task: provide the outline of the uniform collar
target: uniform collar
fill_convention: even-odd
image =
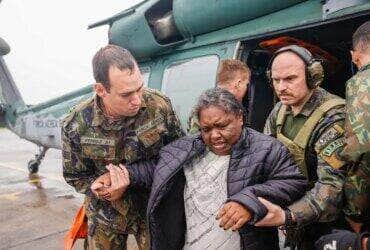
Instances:
[[[102,126],[103,122],[105,125],[109,119],[105,115],[103,111],[102,106],[101,100],[96,94],[93,99],[94,99],[93,110],[92,126]],[[127,126],[132,123],[139,114],[139,113],[144,111],[147,107],[147,103],[146,102],[143,93],[142,101],[142,105],[137,115],[132,117],[123,118],[120,120],[115,121],[111,124],[116,124],[113,126],[118,128],[116,129],[118,129],[126,124]],[[121,124],[122,126],[119,125]]]
[[[100,98],[96,95],[94,95],[93,113],[92,126],[99,126],[104,122],[102,121],[107,118],[105,116],[103,112],[103,111],[100,106],[101,105],[100,100]]]
[[[364,65],[364,66],[359,69],[359,73],[360,72],[370,69],[370,62]]]
[[[312,94],[311,96],[306,102],[300,112],[296,115],[294,116],[302,115],[306,117],[309,117],[320,104],[323,98],[323,95],[321,87],[316,89],[314,89]],[[289,105],[287,109],[287,114],[293,114]]]

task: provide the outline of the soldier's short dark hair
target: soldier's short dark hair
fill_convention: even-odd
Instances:
[[[111,66],[114,66],[121,70],[128,69],[132,73],[137,63],[135,59],[129,51],[119,46],[113,45],[107,45],[99,50],[94,56],[92,62],[94,78],[97,83],[101,83],[108,91],[110,86],[109,81],[109,70]]]
[[[370,52],[370,21],[367,21],[358,28],[353,35],[353,49],[358,50],[361,52]]]
[[[199,114],[202,110],[211,106],[215,106],[220,108],[227,113],[231,113],[235,115],[243,115],[244,109],[240,102],[236,100],[235,96],[228,91],[221,88],[217,87],[215,88],[209,89],[202,93],[198,100],[198,101],[193,110],[194,114],[195,115],[200,118]]]

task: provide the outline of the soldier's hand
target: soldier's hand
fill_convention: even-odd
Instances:
[[[284,224],[285,224],[285,213],[283,209],[279,206],[272,203],[267,200],[260,197],[257,198],[264,204],[268,211],[266,215],[266,216],[256,223],[255,222],[255,226],[260,227],[265,227],[280,226]]]
[[[109,188],[111,184],[110,176],[109,172],[106,173],[100,176],[92,183],[91,188],[92,192],[99,198],[101,198],[105,199],[109,198],[110,194],[108,190],[108,186]]]
[[[127,170],[124,166],[120,164],[120,167],[111,164],[106,167],[109,171],[111,179],[111,185],[108,189],[110,196],[107,200],[112,201],[113,201],[117,200],[122,197],[123,193],[125,192],[130,183],[129,176],[129,174]]]
[[[227,202],[220,210],[216,218],[219,222],[220,227],[221,227],[225,230],[231,229],[231,230],[235,231],[241,228],[244,224],[250,220],[252,215],[251,214],[244,206],[236,202],[230,201],[232,202]]]

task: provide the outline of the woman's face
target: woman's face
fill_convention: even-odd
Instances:
[[[240,137],[242,129],[243,123],[243,115],[236,115],[232,113],[226,113],[223,109],[216,106],[210,106],[201,110],[199,114],[199,122],[201,130],[201,134],[204,142],[215,154],[220,155],[226,155],[230,154],[232,146],[237,142]]]

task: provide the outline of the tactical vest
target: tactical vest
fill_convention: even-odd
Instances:
[[[345,101],[341,99],[330,99],[322,104],[317,108],[315,110],[303,125],[293,140],[289,139],[288,137],[284,136],[282,132],[282,128],[284,124],[286,119],[287,113],[286,114],[287,106],[283,104],[278,113],[277,118],[276,124],[277,128],[277,139],[283,143],[289,150],[300,169],[302,174],[308,179],[308,172],[306,158],[306,148],[312,133],[319,122],[328,111],[337,106],[345,105]]]

